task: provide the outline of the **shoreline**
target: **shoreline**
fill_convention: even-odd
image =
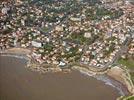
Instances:
[[[95,76],[88,73],[83,72],[79,70],[77,70],[78,72],[89,77],[92,77],[98,80],[99,81],[105,82],[104,83],[104,84],[116,89],[118,91],[121,97],[122,96],[129,95],[123,92],[125,91],[121,91],[123,90],[117,88],[115,85],[117,83],[113,84],[115,82],[108,84],[106,84],[110,82],[106,81],[102,80],[104,79],[98,79],[98,76]],[[29,60],[25,58],[27,57],[22,57],[14,55],[13,55],[7,54],[9,55],[0,55],[0,56],[13,57],[14,59],[14,57],[18,59],[23,59],[27,61]],[[109,80],[113,81],[114,80],[115,81],[117,81],[113,79],[113,80],[111,79],[113,78],[109,78]],[[125,88],[124,84],[123,87],[123,88],[128,89],[126,88]],[[54,73],[52,72],[46,72],[49,73]],[[29,70],[34,71],[34,70],[29,69]],[[27,64],[26,66],[24,66],[26,69]],[[72,69],[71,73],[73,71]],[[120,81],[119,84],[121,84]],[[36,70],[35,72],[37,72]],[[41,74],[42,74],[42,73],[41,72]]]
[[[2,78],[1,82],[2,90],[1,95],[3,94],[2,98],[4,98],[6,94],[6,96],[10,99],[11,98],[15,100],[18,100],[19,98],[22,100],[26,99],[24,100],[37,100],[35,99],[42,100],[44,99],[49,100],[53,100],[53,98],[57,100],[82,100],[89,100],[89,98],[92,98],[94,100],[116,100],[120,95],[118,91],[114,88],[110,86],[104,84],[104,82],[98,80],[92,77],[89,77],[82,74],[78,71],[73,71],[70,73],[65,73],[67,74],[60,72],[56,73],[52,73],[40,74],[40,73],[29,70],[23,66],[27,65],[26,64],[26,60],[22,59],[18,59],[13,57],[2,56],[1,59],[3,66],[1,66],[1,72]],[[5,91],[9,92],[7,93],[3,92]],[[11,97],[14,95],[14,98]],[[70,99],[67,97],[71,97]],[[28,95],[29,97],[29,98],[27,97]],[[20,96],[21,94],[21,98]]]
[[[125,85],[120,82],[117,80],[116,80],[110,76],[106,74],[98,75],[94,75],[89,72],[85,72],[77,69],[74,70],[76,70],[80,72],[80,73],[86,75],[84,76],[92,77],[100,81],[104,82],[104,84],[110,86],[114,88],[119,92],[120,96],[128,96],[130,93]]]
[[[0,56],[7,56],[16,57],[20,59],[24,59],[28,61],[27,62],[26,68],[27,66],[30,70],[40,72],[40,73],[53,72],[63,72],[61,71],[65,72],[61,69],[62,70],[58,69],[53,69],[53,68],[49,70],[48,68],[45,72],[44,70],[45,68],[42,69],[42,72],[41,71],[40,65],[39,64],[37,68],[37,64],[35,64],[35,68],[29,68],[32,66],[28,67],[28,63],[32,63],[30,62],[31,60],[31,58],[29,58],[30,50],[26,49],[18,48],[14,48],[12,49],[7,50],[4,52],[0,53]],[[127,91],[129,92],[126,94],[124,92],[124,95],[123,93],[120,92],[123,92],[121,89],[120,91],[118,86],[118,88],[115,86],[116,87],[112,86],[112,87],[117,89],[117,91],[119,91],[122,97],[122,94],[123,94],[123,96],[125,95],[132,94],[129,89],[130,85],[129,87],[129,84],[124,84],[122,81],[115,78],[115,75],[108,75],[108,71],[107,70],[98,74],[97,73],[90,70],[87,70],[87,72],[83,70],[83,73],[82,72],[82,70],[81,70],[77,68],[75,68],[77,70],[82,74],[84,74],[84,73],[89,76],[91,76],[97,79],[98,80],[96,76],[101,75],[102,75],[106,74],[108,78],[112,81],[113,80],[117,82],[118,82],[123,85],[123,88]],[[108,83],[102,79],[100,79],[101,82],[102,80],[105,84],[110,86],[111,82],[110,84],[106,84]],[[22,53],[22,51],[25,51],[25,50],[27,51]],[[79,66],[77,67],[81,68],[83,67]],[[70,72],[72,69],[70,70],[68,71]],[[16,51],[20,50],[19,51],[19,52]],[[72,67],[73,68],[74,68],[74,66]],[[89,74],[90,73],[92,74]]]
[[[78,69],[74,69],[69,72],[72,72],[74,70],[78,71],[79,73],[88,76],[88,77],[92,77],[98,80],[98,81],[101,81],[104,82],[104,84],[116,89],[119,92],[120,95],[119,97],[121,96],[125,96],[128,95],[129,92],[127,94],[123,92],[125,92],[120,89],[118,87],[115,86],[115,84],[118,85],[118,84],[116,84],[118,82],[119,84],[122,84],[122,86],[124,89],[127,89],[125,91],[128,91],[128,89],[125,87],[125,85],[124,85],[122,83],[107,75],[105,75],[109,77],[108,79],[112,81],[110,81],[110,84],[106,84],[109,83],[109,81],[106,81],[104,79],[100,79],[98,78],[98,75],[94,75],[90,73],[83,72],[81,70],[78,70]],[[24,56],[22,57],[22,55],[20,56],[20,55],[14,55],[13,54],[11,55],[11,54],[2,54],[2,55],[0,55],[0,56],[13,57],[13,58],[22,59],[26,60],[27,63],[29,59],[28,58]],[[39,72],[28,68],[29,70],[31,70],[31,71]],[[53,72],[46,72],[46,73],[53,73]],[[27,68],[27,65],[23,67]],[[41,74],[45,74],[45,73],[41,73]],[[116,83],[115,84],[113,84],[116,81]],[[62,72],[62,71],[61,71]],[[114,81],[114,82],[113,82]],[[112,82],[112,83],[111,83]]]
[[[126,91],[124,92],[128,92],[126,93],[129,97],[130,93],[129,90],[127,88],[124,84],[117,80],[116,80],[112,77],[108,75],[107,76],[111,81],[115,81],[112,83],[114,84],[115,86],[117,82],[117,87],[116,85],[115,88],[123,89],[121,91],[121,92]],[[116,82],[115,85],[114,82],[115,82]],[[125,93],[124,96],[126,96]],[[118,86],[119,84],[119,88]],[[120,91],[120,90],[119,89],[119,91]]]
[[[107,71],[107,75],[113,79],[119,82],[124,85],[127,89],[129,91],[130,95],[133,95],[134,93],[134,87],[133,83],[131,79],[131,77],[127,69],[125,68],[121,68],[117,66],[114,67]]]

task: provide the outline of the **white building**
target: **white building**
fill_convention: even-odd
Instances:
[[[38,47],[38,48],[42,46],[42,43],[37,41],[32,41],[32,46],[37,47]]]
[[[91,37],[91,33],[87,32],[84,34],[84,37],[89,38]]]
[[[132,0],[124,0],[126,5],[133,3],[134,3],[134,1]]]
[[[81,21],[81,18],[79,18],[71,17],[70,20],[75,21]]]

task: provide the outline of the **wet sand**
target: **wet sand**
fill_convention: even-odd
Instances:
[[[110,87],[109,85],[105,85],[102,81],[99,81],[94,78],[86,76],[76,71],[73,71],[73,72],[69,74],[61,73],[54,73],[40,74],[36,72],[33,72],[25,68],[26,61],[25,60],[9,57],[1,57],[0,55],[0,100],[116,100],[116,98],[120,96],[118,92],[115,88]]]

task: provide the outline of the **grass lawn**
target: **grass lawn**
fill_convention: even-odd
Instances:
[[[134,62],[130,59],[121,59],[121,57],[118,61],[118,63],[126,66],[130,69],[134,69]]]
[[[129,96],[131,97],[126,97],[128,98],[123,100],[134,100],[134,96]]]
[[[132,98],[128,98],[127,100],[134,100],[134,97],[130,97]]]
[[[128,69],[133,71],[134,69],[134,63],[132,59],[120,59],[122,58],[118,59],[118,63],[123,65],[127,66]],[[130,72],[131,77],[133,84],[134,82],[134,72]],[[127,100],[131,100],[132,99],[130,99]],[[134,97],[133,99],[132,100],[133,100],[134,100]]]
[[[134,72],[129,74],[131,75],[131,78],[134,84]]]
[[[119,99],[121,100],[134,100],[134,96],[129,96],[127,97],[123,97]]]
[[[42,29],[43,32],[48,32],[49,30],[49,28],[47,27],[45,27],[43,28]]]

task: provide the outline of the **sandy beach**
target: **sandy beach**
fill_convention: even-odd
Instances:
[[[131,77],[127,70],[116,66],[117,67],[114,67],[109,70],[108,69],[107,75],[109,75],[109,76],[123,84],[128,90],[131,94],[134,94],[134,87],[133,83],[131,79]]]

